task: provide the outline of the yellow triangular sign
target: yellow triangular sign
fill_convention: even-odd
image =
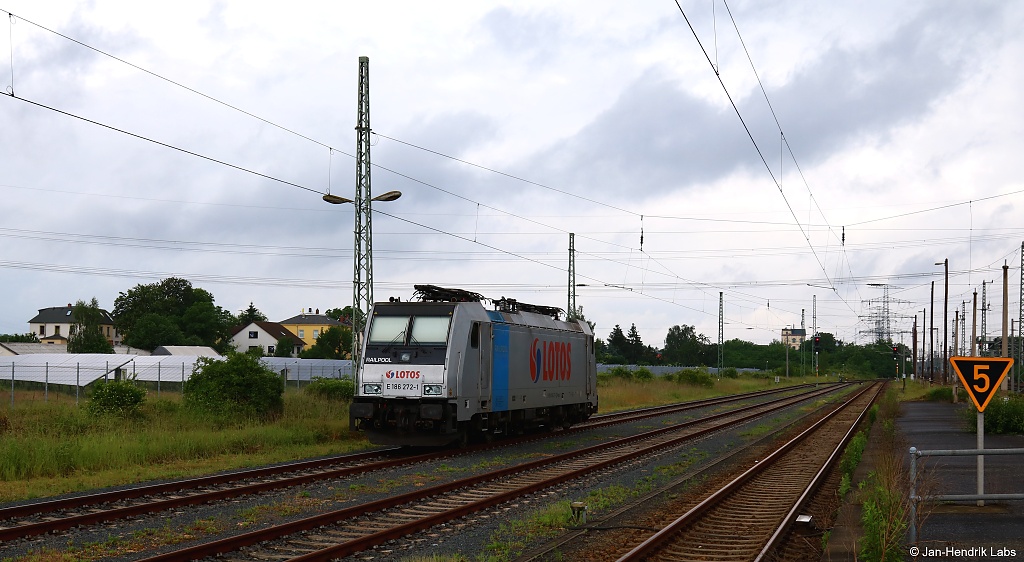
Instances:
[[[1013,358],[997,357],[951,357],[950,360],[952,365],[979,412],[983,412],[989,403],[1013,364]]]

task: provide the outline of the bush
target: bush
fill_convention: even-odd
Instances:
[[[349,401],[354,397],[355,387],[354,381],[350,378],[334,379],[330,379],[315,377],[305,389],[306,393],[320,398]]]
[[[734,367],[725,367],[719,371],[719,375],[726,378],[737,379],[739,375],[738,370]]]
[[[709,388],[714,386],[714,379],[707,371],[695,369],[684,369],[677,372],[674,377],[677,382],[693,386],[700,386]]]
[[[208,358],[199,358],[190,379],[185,382],[183,390],[183,403],[187,408],[231,419],[254,419],[262,421],[270,421],[278,418],[283,412],[283,401],[284,383],[281,377],[269,368],[257,357],[252,354],[233,353],[225,360],[216,360]]]
[[[654,374],[650,370],[645,367],[640,367],[632,373],[634,380],[642,382],[652,381],[654,378]]]
[[[633,372],[627,367],[622,365],[617,365],[613,367],[608,371],[611,377],[620,378],[624,380],[633,380],[634,376]]]
[[[996,434],[1024,434],[1024,399],[1017,397],[1012,397],[1005,399],[1001,396],[995,396],[985,409],[985,431]]]
[[[138,386],[132,381],[100,381],[92,391],[87,407],[89,413],[96,416],[105,415],[112,415],[126,418],[139,416],[145,399],[146,391]]]
[[[948,402],[952,402],[952,388],[944,386],[940,386],[931,389],[924,395],[924,399],[928,401]]]

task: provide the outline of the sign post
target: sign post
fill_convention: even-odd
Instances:
[[[955,371],[978,410],[977,417],[977,449],[984,450],[984,411],[1007,374],[1013,364],[1013,359],[1004,357],[951,357],[950,361]],[[977,490],[978,496],[984,494],[984,455],[977,455]],[[977,506],[984,506],[984,500],[977,500]]]

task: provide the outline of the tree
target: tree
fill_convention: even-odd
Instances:
[[[215,304],[213,295],[205,290],[193,287],[188,280],[177,278],[168,278],[158,283],[139,285],[117,297],[113,314],[119,331],[123,334],[125,345],[142,349],[153,349],[161,345],[206,345],[224,352],[227,345],[229,328],[236,322],[231,314]]]
[[[325,313],[325,315],[346,324],[351,326],[352,322],[351,322],[353,314],[351,306],[347,306],[340,309],[336,308],[328,309]],[[360,320],[360,326],[365,326],[365,314],[361,311],[357,311],[356,317]]]
[[[124,340],[126,345],[140,349],[152,350],[160,346],[186,345],[186,337],[177,324],[172,318],[155,313],[144,315],[137,320],[130,335],[125,335]]]
[[[631,328],[626,336],[627,340],[626,359],[632,364],[639,364],[644,357],[644,353],[645,349],[641,337],[634,323],[634,324],[631,324]]]
[[[275,347],[274,356],[277,357],[291,357],[294,345],[294,341],[286,336],[279,339]]]
[[[619,358],[619,362],[626,361],[629,343],[620,326],[616,324],[608,337],[607,342],[608,353],[611,358]]]
[[[299,357],[310,359],[344,359],[349,357],[352,344],[351,328],[345,326],[332,326],[319,335],[311,348],[302,352]]]
[[[97,300],[94,296],[88,305],[83,301],[77,301],[73,309],[72,316],[74,320],[68,339],[67,349],[69,353],[85,353],[108,354],[114,353],[113,346],[105,337],[100,326],[104,319],[103,313],[100,308]]]
[[[268,319],[262,312],[255,308],[251,301],[249,307],[238,316],[237,323],[244,326],[257,321],[267,321]]]
[[[704,364],[710,342],[705,335],[697,333],[694,326],[685,324],[681,326],[677,325],[671,327],[666,335],[663,356],[664,361],[670,364],[684,366],[696,366]]]
[[[0,334],[0,343],[39,343],[38,336],[34,333],[28,333],[24,334]]]

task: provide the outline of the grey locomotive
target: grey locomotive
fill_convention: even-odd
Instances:
[[[593,332],[585,321],[559,319],[560,309],[526,304],[503,298],[494,302],[494,311],[484,307],[482,295],[463,290],[416,284],[417,301],[375,303],[369,315],[350,414],[351,429],[365,431],[372,443],[394,445],[439,445],[542,429],[564,428],[587,419],[597,411],[596,367]]]

